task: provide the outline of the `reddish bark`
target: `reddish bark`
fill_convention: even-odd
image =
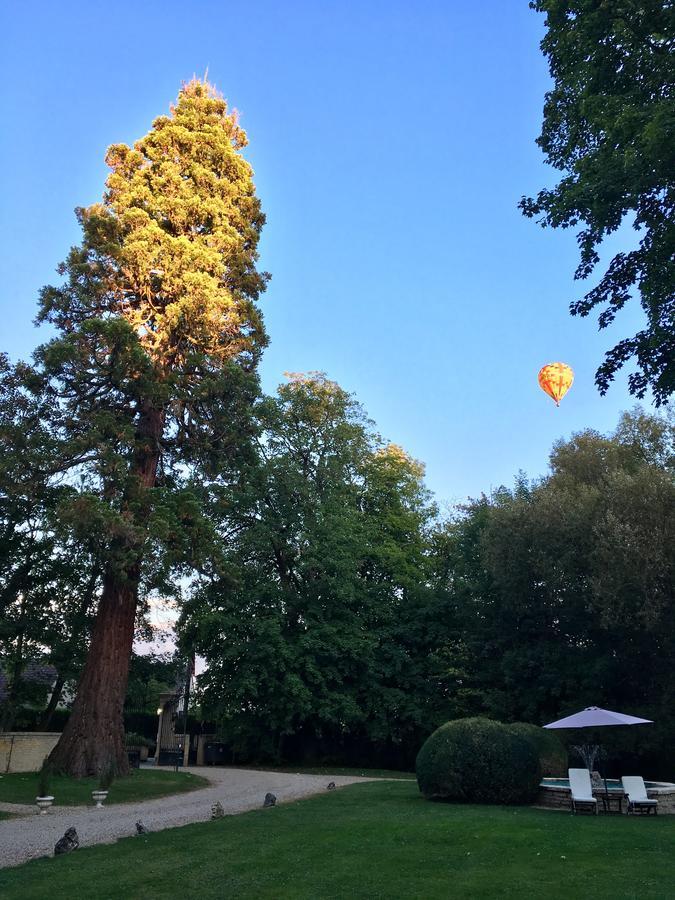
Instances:
[[[116,775],[128,774],[129,768],[124,742],[123,711],[134,632],[142,556],[141,548],[126,546],[128,563],[120,570],[111,563],[104,576],[103,588],[86,662],[79,683],[73,709],[59,741],[49,758],[54,770],[78,777],[101,774],[110,771]],[[141,416],[137,433],[139,442],[133,463],[136,485],[141,493],[155,485],[160,453],[160,444],[163,428],[163,413],[148,407]],[[137,529],[147,519],[149,505],[148,501],[133,522]]]
[[[123,708],[126,691],[130,656],[133,640],[137,598],[137,580],[123,583],[113,577],[106,577],[86,662],[79,684],[73,709],[60,740],[49,758],[55,769],[78,777],[106,772],[111,769],[118,774],[126,774],[129,768],[124,743]]]

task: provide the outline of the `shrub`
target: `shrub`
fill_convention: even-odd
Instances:
[[[513,732],[531,741],[534,745],[539,757],[542,776],[557,776],[566,775],[568,767],[568,754],[566,749],[555,734],[541,727],[528,723],[515,723],[508,726]]]
[[[154,742],[142,735],[134,732],[127,732],[125,735],[125,745],[127,748],[134,747],[148,747],[152,746]]]
[[[435,731],[427,740],[418,753],[416,768],[419,789],[426,798],[481,803],[528,803],[536,795],[540,779],[540,767],[537,753],[532,742],[517,734],[505,724],[483,718],[467,718],[448,722]]]

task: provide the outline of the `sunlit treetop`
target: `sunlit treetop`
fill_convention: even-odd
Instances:
[[[215,364],[229,358],[253,364],[267,339],[256,303],[269,277],[256,271],[257,246],[264,218],[254,187],[252,168],[240,153],[248,141],[236,114],[207,82],[194,79],[183,87],[169,115],[157,117],[149,133],[130,147],[124,144],[111,145],[105,159],[111,170],[102,202],[77,211],[85,235],[81,247],[74,248],[60,271],[70,277],[65,287],[44,289],[40,317],[68,333],[91,318],[121,317],[129,323],[158,370],[181,367],[194,354],[206,356]]]

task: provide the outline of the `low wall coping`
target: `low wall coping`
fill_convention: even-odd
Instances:
[[[52,737],[61,735],[61,732],[49,732],[27,731],[0,731],[0,739],[10,737],[14,738],[21,737],[49,736]]]

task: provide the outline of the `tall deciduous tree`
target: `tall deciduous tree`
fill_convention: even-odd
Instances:
[[[140,586],[148,571],[192,565],[207,534],[200,530],[199,482],[217,457],[220,467],[239,442],[234,436],[256,391],[255,367],[266,338],[256,303],[268,277],[256,270],[257,245],[264,219],[254,188],[251,168],[241,153],[247,141],[235,114],[207,83],[195,80],[183,87],[170,115],[157,118],[148,134],[132,146],[112,145],[105,158],[111,169],[103,202],[77,211],[84,238],[61,267],[63,286],[43,288],[39,318],[57,329],[57,336],[37,351],[34,368],[26,373],[23,391],[46,394],[51,408],[48,428],[54,450],[55,468],[76,488],[61,513],[107,535],[98,612],[71,717],[50,759],[56,768],[78,776],[110,768],[123,773],[128,767],[123,741],[122,715]]]
[[[537,0],[529,5],[546,15],[546,33],[541,46],[549,62],[554,87],[546,95],[542,133],[538,141],[550,164],[565,175],[554,188],[541,190],[536,198],[523,198],[520,205],[526,216],[538,216],[542,225],[563,228],[581,226],[578,236],[580,259],[575,278],[587,279],[598,264],[600,243],[626,220],[636,229],[636,244],[632,250],[616,253],[599,282],[583,298],[572,303],[571,313],[583,316],[600,307],[599,327],[609,326],[634,293],[638,293],[647,320],[643,329],[612,347],[596,374],[596,383],[604,395],[618,370],[632,359],[638,368],[629,375],[629,390],[640,398],[651,387],[657,405],[665,402],[675,388],[675,6],[662,0]]]
[[[200,679],[205,707],[220,719],[235,745],[251,758],[294,757],[320,752],[342,757],[356,741],[392,746],[425,730],[428,713],[424,700],[433,694],[423,612],[426,587],[425,532],[433,510],[422,481],[422,467],[396,446],[383,444],[353,398],[323,375],[295,376],[262,406],[259,457],[246,474],[246,492],[225,485],[215,493],[214,515],[225,538],[224,553],[213,576],[184,607],[183,633],[206,658],[209,666]]]

